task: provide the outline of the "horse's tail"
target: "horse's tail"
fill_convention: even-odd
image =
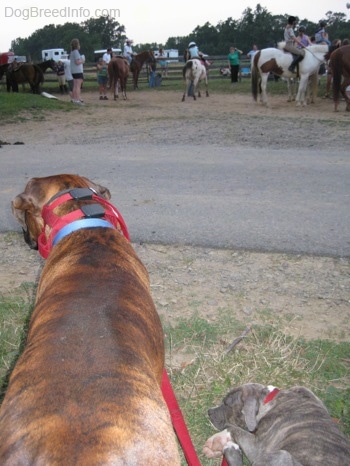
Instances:
[[[187,61],[183,68],[183,77],[185,80],[186,76],[186,73],[187,71],[192,69],[193,62],[190,60],[191,61]]]
[[[342,49],[341,48],[331,54],[329,65],[332,71],[333,83],[333,98],[334,102],[339,102],[339,96],[341,87],[343,70],[343,62],[342,58],[343,58],[341,53]]]
[[[258,63],[261,53],[259,50],[254,56],[252,61],[251,68],[251,83],[252,93],[254,101],[257,101],[258,95],[259,74]]]
[[[108,68],[109,78],[109,82],[110,86],[114,93],[115,87],[117,85],[119,76],[118,68],[118,64],[115,59],[110,62],[111,66],[109,67]]]

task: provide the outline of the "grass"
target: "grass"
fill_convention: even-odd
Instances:
[[[214,433],[206,415],[208,408],[218,404],[226,393],[234,386],[253,381],[285,388],[295,385],[304,385],[310,388],[323,400],[342,430],[350,436],[350,343],[318,340],[306,341],[300,338],[289,337],[285,329],[290,322],[279,320],[272,325],[267,323],[252,328],[242,341],[232,350],[227,352],[230,343],[243,332],[244,328],[234,317],[229,310],[223,310],[212,323],[195,314],[187,319],[180,319],[173,325],[163,322],[166,336],[167,369],[192,439],[203,466],[213,466],[220,463],[206,460],[200,453],[206,439]],[[19,292],[10,296],[0,296],[0,375],[3,387],[6,388],[6,375],[18,356],[33,303],[34,284],[25,284]]]
[[[34,95],[28,92],[10,93],[4,92],[0,92],[0,103],[2,119],[2,122],[17,122],[29,119],[33,120],[45,120],[45,112],[60,111],[70,111],[77,110],[67,103],[59,100],[51,99],[46,99],[39,95]]]
[[[234,338],[242,334],[243,326],[226,313],[219,316],[215,322],[211,324],[197,316],[187,320],[182,320],[172,327],[165,325],[168,357],[167,364],[173,386],[197,451],[199,454],[206,439],[214,433],[206,415],[208,408],[217,405],[231,388],[249,382],[258,382],[266,385],[270,384],[283,388],[299,385],[305,385],[311,389],[322,399],[342,430],[350,436],[350,361],[348,357],[350,353],[350,343],[338,343],[318,340],[306,341],[300,338],[289,337],[284,330],[282,321],[272,325],[257,326],[230,352],[226,354],[226,349]],[[174,361],[171,354],[182,353],[184,362]],[[203,465],[212,465],[205,458],[199,457]]]

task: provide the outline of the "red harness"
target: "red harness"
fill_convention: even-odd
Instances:
[[[83,228],[101,227],[114,228],[120,230],[127,240],[130,241],[129,235],[125,221],[117,209],[105,199],[101,197],[91,188],[77,188],[61,192],[52,197],[42,209],[42,215],[44,222],[43,229],[38,239],[38,245],[39,251],[43,258],[47,258],[53,246],[65,236],[76,230]],[[189,466],[201,466],[192,442],[182,414],[173,390],[166,370],[164,368],[162,380],[161,390],[171,416],[172,424],[182,448],[186,459]],[[78,209],[60,217],[53,212],[56,207],[72,200],[95,200],[97,204],[87,204],[82,206]],[[46,226],[50,226],[51,230],[48,239],[45,234]]]
[[[127,240],[130,240],[126,224],[123,218],[117,209],[105,199],[101,197],[91,188],[76,188],[65,191],[59,193],[49,200],[42,210],[42,215],[44,222],[43,229],[38,239],[38,245],[39,253],[46,259],[53,246],[63,237],[74,231],[84,228],[101,227],[105,227],[114,228],[120,230]],[[95,200],[97,204],[89,204],[81,206],[80,208],[62,216],[56,215],[53,211],[56,207],[71,200]],[[46,226],[51,227],[51,233],[47,239],[45,232]]]

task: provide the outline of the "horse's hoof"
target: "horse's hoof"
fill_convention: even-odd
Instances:
[[[182,102],[186,101],[185,100],[185,96],[182,97]]]
[[[209,93],[207,91],[206,93],[206,97],[209,97]]]

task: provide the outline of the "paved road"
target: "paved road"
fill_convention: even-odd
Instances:
[[[113,201],[125,218],[133,241],[154,242],[256,250],[343,256],[350,256],[350,154],[343,152],[296,150],[277,150],[217,147],[204,145],[182,146],[140,145],[115,146],[99,145],[65,145],[53,146],[49,150],[43,146],[4,146],[0,151],[1,180],[0,215],[0,231],[19,229],[10,212],[10,200],[23,189],[26,182],[30,177],[66,172],[71,172],[85,175],[110,188]]]

